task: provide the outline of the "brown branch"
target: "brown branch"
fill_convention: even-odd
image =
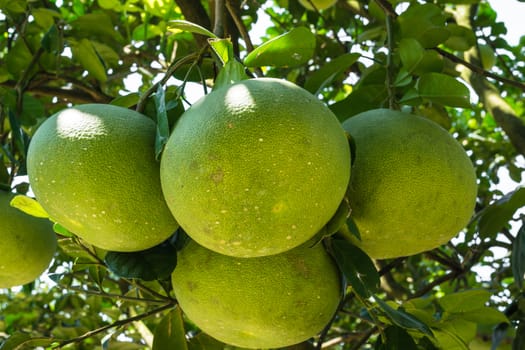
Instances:
[[[156,91],[158,87],[165,84],[176,70],[180,68],[183,65],[192,61],[197,61],[205,49],[203,48],[200,52],[196,53],[190,54],[173,63],[168,69],[161,80],[155,84],[149,87],[147,91],[141,96],[138,102],[136,107],[136,111],[142,112],[144,108],[148,97]]]
[[[491,78],[502,83],[513,86],[525,91],[525,83],[520,82],[515,80],[500,76],[492,72],[485,70],[480,66],[472,63],[454,55],[440,48],[434,48],[434,50],[444,57],[448,58],[455,63],[461,64],[473,72],[484,77]]]
[[[246,46],[248,53],[254,50],[254,47],[248,32],[244,23],[240,17],[239,16],[237,12],[233,7],[230,0],[226,0],[225,4],[228,11],[240,34],[246,45]]]
[[[525,121],[519,117],[513,109],[505,100],[498,89],[485,78],[485,75],[477,73],[472,70],[462,72],[462,77],[469,83],[475,91],[484,107],[494,118],[496,122],[503,130],[516,150],[516,151],[525,156]],[[465,11],[456,11],[457,16],[456,20],[459,24],[472,29],[472,18],[476,15],[477,6],[465,5]],[[466,61],[477,66],[480,61],[478,48],[473,48],[465,53]],[[525,92],[525,85],[521,84],[512,86],[518,86]],[[511,84],[508,80],[506,84]]]
[[[180,8],[183,15],[184,15],[185,19],[189,21],[209,29],[211,28],[211,21],[209,16],[205,9],[202,5],[200,1],[192,0],[176,0],[176,2]],[[204,47],[207,46],[207,37],[202,35],[194,34],[195,39],[200,47]]]

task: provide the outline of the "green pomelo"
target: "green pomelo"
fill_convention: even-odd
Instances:
[[[338,269],[321,244],[311,248],[304,245],[283,253],[271,256],[252,258],[237,258],[216,253],[191,241],[180,253],[177,265],[172,275],[174,293],[182,309],[193,322],[206,333],[225,343],[247,348],[278,348],[302,342],[319,333],[330,320],[336,311],[341,295],[341,283]]]
[[[121,107],[99,104],[87,104],[64,110],[50,117],[38,128],[29,146],[27,165],[30,183],[37,199],[50,216],[54,220],[89,243],[104,249],[116,251],[138,251],[157,245],[169,237],[178,227],[165,202],[161,190],[159,174],[159,164],[155,159],[154,147],[156,127],[153,121],[138,113]]]
[[[294,248],[314,236],[334,214],[343,198],[350,177],[350,155],[348,143],[343,128],[333,113],[321,102],[307,91],[289,82],[270,78],[262,78],[244,81],[215,90],[201,99],[183,114],[168,141],[161,160],[161,183],[167,203],[178,222],[195,241],[211,250],[231,256],[251,257],[275,254]]]
[[[307,0],[299,0],[299,3],[304,7],[309,10],[313,11],[313,10],[317,9],[318,10],[324,10],[331,7],[336,4],[337,0],[311,0],[311,1],[315,7],[315,9],[314,8],[311,3]]]
[[[360,232],[362,240],[359,245],[372,257],[380,259],[411,255],[435,248],[447,242],[453,237],[467,224],[473,213],[477,192],[476,175],[473,165],[461,145],[443,128],[431,121],[422,117],[385,109],[366,111],[344,121],[343,126],[355,141],[356,153],[348,194],[353,218]]]
[[[56,236],[53,230],[52,224],[49,220],[34,217],[24,213],[10,205],[11,200],[14,198],[14,194],[0,191],[0,236],[1,236],[0,247],[0,288],[9,288],[25,284],[31,282],[41,275],[48,267],[51,262],[57,246]]]

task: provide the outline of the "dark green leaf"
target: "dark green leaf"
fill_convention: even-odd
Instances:
[[[441,306],[445,311],[454,312],[462,312],[471,311],[482,308],[489,299],[491,295],[490,291],[479,289],[474,290],[469,290],[445,295],[441,298],[437,300]]]
[[[523,220],[521,228],[519,230],[512,247],[511,264],[514,279],[518,289],[522,289],[525,276],[525,220]]]
[[[403,38],[399,43],[398,50],[403,67],[409,72],[413,72],[415,68],[422,61],[425,51],[424,47],[414,38]]]
[[[474,32],[469,28],[462,26],[454,24],[448,24],[446,28],[450,31],[451,35],[445,42],[444,44],[450,48],[457,51],[465,51],[469,49],[475,45],[476,41],[476,37]]]
[[[385,338],[385,342],[383,344],[383,337],[378,337],[378,342],[376,345],[375,349],[380,350],[417,350],[419,349],[413,338],[411,336],[406,330],[400,327],[396,326],[388,326],[383,332]]]
[[[164,87],[159,84],[156,94],[155,93],[154,98],[156,109],[156,126],[155,149],[155,158],[159,160],[163,149],[169,137],[170,132],[169,125],[166,108],[165,95]]]
[[[325,64],[319,69],[313,72],[311,76],[307,79],[304,85],[305,89],[309,91],[315,95],[325,86],[331,83],[335,77],[347,70],[351,65],[355,63],[360,56],[359,54],[351,53],[347,53],[333,59],[329,62]]]
[[[510,192],[481,211],[477,216],[479,219],[478,226],[479,232],[482,237],[491,237],[501,230],[511,219],[516,211],[525,205],[525,187],[519,187],[514,191]]]
[[[220,342],[206,334],[202,332],[193,337],[189,340],[188,347],[189,350],[225,350],[225,344]]]
[[[395,309],[379,298],[374,295],[374,298],[387,317],[396,325],[405,329],[413,330],[417,330],[426,335],[431,336],[433,335],[432,330],[424,323],[418,319],[414,316],[406,312],[401,309]]]
[[[521,350],[525,349],[525,322],[522,321],[517,328],[515,337],[512,344],[512,350]]]
[[[10,110],[8,111],[9,121],[11,128],[12,136],[14,140],[16,146],[21,153],[25,156],[26,152],[26,137],[24,137],[24,132],[21,127],[18,119],[16,115]]]
[[[410,7],[397,18],[401,29],[402,36],[406,38],[414,38],[425,48],[432,48],[444,42],[449,38],[450,34],[449,30],[445,26],[446,17],[441,9],[437,6],[433,4],[428,3],[423,5],[415,4]]]
[[[129,93],[129,94],[117,97],[110,102],[110,104],[123,107],[125,108],[129,108],[137,104],[140,98],[140,94],[138,93]]]
[[[249,67],[269,66],[284,67],[295,67],[305,63],[312,58],[315,50],[316,42],[315,36],[308,28],[302,27],[297,27],[288,32],[270,40],[264,43],[248,54],[244,60],[244,64]]]
[[[333,239],[331,243],[331,247],[333,255],[341,271],[355,292],[362,297],[367,298],[378,288],[380,278],[374,264],[368,255],[356,246],[346,240],[340,239]]]
[[[76,41],[70,40],[71,48],[73,56],[93,77],[99,81],[104,82],[107,80],[107,76],[106,69],[104,65],[90,40],[86,39],[81,39],[80,41]]]
[[[173,31],[181,30],[210,37],[211,38],[217,38],[217,36],[210,31],[203,27],[197,24],[184,20],[172,20],[168,22],[168,30]]]
[[[181,309],[177,307],[168,312],[162,319],[155,329],[152,350],[164,350],[169,349],[188,350],[188,346],[186,341],[184,325]]]
[[[419,95],[422,99],[447,106],[470,108],[470,94],[467,87],[456,79],[448,75],[437,73],[426,73],[419,78],[417,85],[417,90]]]
[[[170,242],[165,242],[157,246],[143,251],[133,252],[109,252],[106,254],[105,261],[109,268],[117,275],[126,278],[133,278],[148,281],[159,279],[168,279],[176,265],[177,260],[176,249]]]
[[[48,346],[56,342],[56,339],[50,338],[41,337],[37,337],[33,338],[30,334],[22,333],[19,332],[12,335],[0,346],[0,350],[29,350],[34,349],[38,347],[44,346]]]
[[[384,84],[375,84],[359,86],[356,90],[352,91],[348,97],[341,101],[335,103],[329,106],[333,113],[337,116],[340,121],[344,121],[350,117],[364,111],[381,107],[383,102],[386,101],[387,95],[386,85]]]
[[[56,25],[53,24],[49,29],[44,36],[41,41],[42,48],[43,48],[48,52],[53,53],[57,53],[61,51],[61,41],[60,34]]]
[[[241,63],[234,59],[228,61],[220,71],[215,81],[214,89],[224,86],[232,84],[239,81],[244,80],[249,78],[245,71],[245,67]]]

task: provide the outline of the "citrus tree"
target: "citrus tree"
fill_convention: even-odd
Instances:
[[[0,0],[0,142],[1,232],[0,282],[0,349],[219,349],[262,348],[317,349],[525,349],[525,200],[524,35],[518,43],[506,41],[506,27],[488,1],[306,0],[15,0]]]

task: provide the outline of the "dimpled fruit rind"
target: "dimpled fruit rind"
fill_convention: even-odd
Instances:
[[[287,81],[269,78],[246,80],[215,90],[198,101],[182,115],[168,141],[161,160],[161,183],[166,200],[175,218],[188,234],[201,245],[220,253],[232,256],[251,257],[275,254],[294,248],[314,236],[334,214],[343,198],[350,177],[350,154],[348,141],[340,123],[335,116],[322,102],[305,90]]]
[[[460,144],[444,129],[437,124],[423,117],[386,109],[379,109],[361,113],[346,120],[342,125],[355,141],[356,154],[348,194],[348,198],[352,211],[351,215],[361,235],[361,240],[358,244],[373,258],[381,259],[412,255],[435,248],[447,242],[466,226],[473,213],[477,194],[476,173],[468,156]]]
[[[341,295],[341,283],[338,269],[321,244],[311,247],[304,245],[283,253],[266,257],[248,258],[231,257],[213,252],[191,241],[179,254],[177,265],[172,275],[172,282],[175,295],[183,311],[197,326],[209,335],[223,342],[241,347],[262,349],[283,347],[301,342],[315,336],[324,328],[336,311]]]
[[[122,107],[100,104],[86,104],[63,110],[48,118],[37,130],[30,143],[27,161],[29,179],[36,198],[52,219],[91,244],[107,250],[120,251],[140,251],[159,244],[172,235],[178,226],[165,203],[160,185],[159,164],[155,159],[155,123],[144,115]]]
[[[18,209],[11,206],[10,202],[14,198],[14,194],[3,191],[0,191],[0,252],[0,288],[9,288],[25,284],[31,282],[41,275],[47,268],[51,262],[57,246],[56,236],[53,230],[52,224],[48,219],[37,218],[24,213]]]

